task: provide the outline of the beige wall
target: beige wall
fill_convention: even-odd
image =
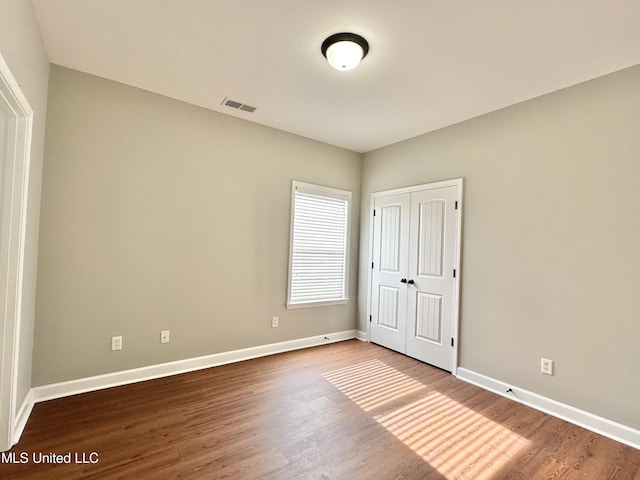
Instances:
[[[355,328],[361,155],[68,69],[52,66],[46,143],[34,364],[34,386],[148,365]],[[291,181],[295,179],[353,191],[351,303],[339,306],[286,310]],[[124,350],[110,352],[110,337],[122,334]],[[171,344],[159,344],[160,330],[171,330]],[[281,317],[279,329],[269,327],[273,315]]]
[[[36,270],[41,187],[49,67],[49,63],[30,0],[0,0],[0,51],[34,112],[33,134],[31,150],[29,193],[27,208],[27,229],[26,236],[22,312],[19,343],[19,364],[17,402],[20,406],[31,387],[32,358],[36,288]]]
[[[640,66],[623,71],[366,154],[363,165],[363,212],[369,211],[371,192],[458,177],[465,179],[461,304],[460,366],[640,429],[640,319],[639,312],[640,222]],[[359,328],[365,329],[369,218],[363,213],[359,303]],[[541,356],[555,360],[556,375],[551,377],[539,373]]]
[[[290,182],[294,178],[354,191],[351,293],[355,300],[361,155],[349,152],[67,69],[52,66],[40,246],[34,386],[157,363],[353,328],[356,304],[290,311],[285,310]],[[461,366],[640,429],[640,386],[636,271],[640,263],[637,180],[639,176],[640,67],[635,67],[364,155],[362,167],[363,212],[369,212],[370,192],[458,177],[465,179],[460,358]],[[17,47],[0,36],[2,51],[36,109],[43,113],[46,69],[37,53],[31,77]],[[369,217],[362,216],[358,329],[365,330]],[[539,374],[541,356],[556,361],[555,377]],[[111,353],[108,342],[112,335],[124,335],[124,351]],[[172,343],[160,346],[158,339],[160,329],[171,329]],[[32,263],[37,224],[30,222]],[[279,329],[269,328],[271,315],[281,316]]]

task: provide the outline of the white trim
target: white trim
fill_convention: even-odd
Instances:
[[[32,388],[33,401],[38,402],[139,382],[203,369],[280,353],[348,340],[356,338],[356,330],[349,330],[293,340],[193,358],[111,373]]]
[[[0,451],[6,451],[13,445],[16,431],[17,392],[20,327],[22,312],[22,293],[30,160],[33,117],[33,111],[4,59],[0,53],[0,106],[11,122],[11,130],[6,139],[6,148],[0,154],[0,169],[4,170],[0,177],[6,188],[0,188],[3,196],[0,200],[2,210],[0,226],[0,271],[4,274],[0,281],[0,313],[3,317],[0,322],[0,369]]]
[[[356,336],[355,338],[361,341],[368,343],[369,341],[367,332],[356,330]]]
[[[456,271],[457,273],[454,284],[455,292],[455,298],[453,303],[454,313],[454,349],[452,374],[456,375],[459,363],[459,324],[460,292],[460,285],[462,273],[461,257],[462,255],[462,242],[463,238],[462,233],[463,228],[462,213],[464,206],[464,198],[463,194],[464,188],[464,183],[462,178],[449,181],[442,183],[455,183],[458,187],[458,195],[457,199],[458,203],[457,216],[456,262]]]
[[[367,341],[365,332],[357,330],[349,330],[341,332],[299,339],[172,362],[37,387],[32,388],[17,415],[14,445],[18,441],[33,407],[35,403],[69,396],[188,372],[285,352],[353,339]],[[640,450],[640,431],[528,391],[510,385],[464,368],[457,368],[457,378],[518,402],[575,424]],[[513,394],[505,393],[509,388],[513,389]]]
[[[454,281],[454,345],[452,374],[455,376],[458,368],[459,346],[459,310],[460,298],[462,231],[463,189],[463,178],[447,180],[389,190],[380,191],[371,193],[369,218],[371,219],[369,233],[369,260],[367,264],[368,275],[366,320],[367,328],[367,341],[370,341],[371,336],[371,323],[369,320],[371,316],[372,285],[372,268],[368,267],[373,262],[374,228],[373,213],[375,209],[375,198],[394,195],[454,186],[458,188],[457,195],[458,208],[456,212],[457,229],[455,266],[457,275]]]
[[[289,309],[307,308],[311,307],[324,306],[339,305],[348,303],[350,299],[348,298],[344,298],[342,299],[331,300],[323,301],[307,302],[293,303],[287,303],[286,308]]]
[[[463,179],[461,178],[455,178],[457,179],[452,179],[429,183],[404,187],[388,190],[373,192],[371,195],[372,199],[375,197],[393,195],[408,193],[430,189],[445,188],[451,186],[457,186],[462,187]]]
[[[13,439],[14,446],[19,440],[23,432],[27,422],[35,404],[34,397],[33,389],[30,389],[28,393],[16,415],[14,424]]]
[[[369,233],[368,237],[369,241],[369,252],[367,266],[367,291],[366,314],[365,320],[366,326],[366,341],[371,342],[371,325],[372,313],[371,304],[373,292],[373,268],[368,266],[373,264],[374,252],[374,247],[375,223],[374,219],[375,203],[376,194],[372,193],[370,197],[369,220],[370,218],[369,227]]]
[[[588,412],[498,380],[464,368],[458,368],[457,378],[518,402],[609,438],[640,450],[640,431],[630,427],[596,415]],[[511,393],[506,392],[511,388]]]

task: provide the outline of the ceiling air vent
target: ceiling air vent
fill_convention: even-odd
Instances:
[[[245,104],[227,98],[226,96],[221,103],[221,104],[237,109],[245,111],[251,113],[255,111],[257,107],[255,107]]]

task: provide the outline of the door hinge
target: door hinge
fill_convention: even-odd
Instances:
[[[372,322],[372,315],[370,315],[369,321]]]
[[[372,262],[371,267],[373,270],[374,268],[374,262]]]
[[[454,347],[454,339],[452,336],[451,341],[451,347]]]
[[[458,201],[455,201],[455,210],[459,209],[458,208]]]
[[[374,208],[373,213],[374,218],[376,215],[376,211]]]
[[[456,278],[456,269],[453,269],[453,278]]]

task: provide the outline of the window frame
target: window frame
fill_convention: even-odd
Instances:
[[[349,303],[349,276],[351,224],[352,192],[345,190],[293,180],[291,190],[289,257],[288,282],[286,308],[292,309],[344,304]],[[345,240],[343,289],[341,298],[322,300],[299,302],[292,302],[291,298],[293,279],[292,273],[293,269],[293,260],[294,230],[296,199],[296,191],[321,196],[334,199],[338,199],[346,201],[346,236]]]

